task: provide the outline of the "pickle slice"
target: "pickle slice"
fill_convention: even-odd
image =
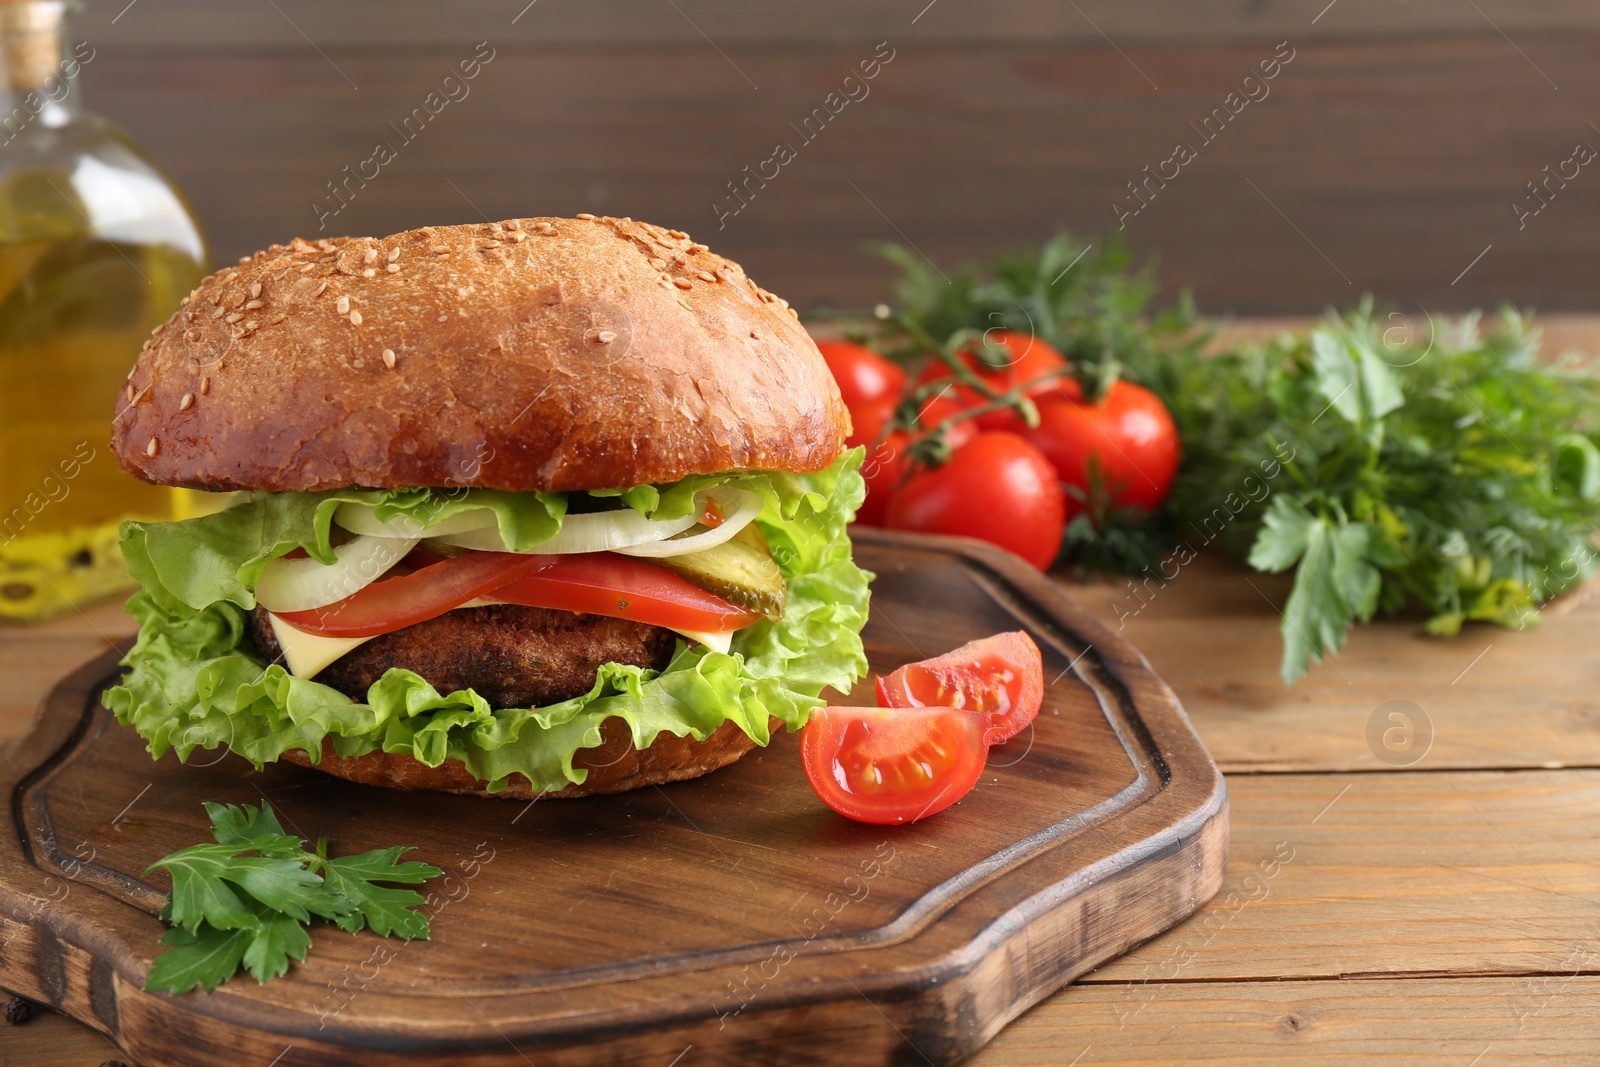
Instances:
[[[679,575],[695,585],[744,608],[774,617],[781,616],[785,606],[786,586],[779,568],[769,554],[743,538],[736,538],[708,550],[650,561]]]

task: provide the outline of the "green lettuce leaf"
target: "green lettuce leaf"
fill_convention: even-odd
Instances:
[[[137,729],[155,758],[172,749],[185,761],[194,750],[227,746],[259,767],[296,748],[319,760],[325,737],[346,758],[377,750],[409,755],[432,767],[455,757],[495,792],[520,773],[538,790],[557,790],[586,776],[572,761],[578,750],[600,745],[602,723],[613,716],[625,720],[637,747],[647,747],[662,732],[702,739],[730,720],[760,745],[769,742],[769,717],[794,731],[803,725],[826,687],[847,690],[867,669],[859,634],[868,611],[868,575],[853,564],[846,527],[864,496],[858,448],[815,474],[770,473],[699,476],[675,484],[598,492],[654,518],[688,514],[696,491],[722,483],[752,491],[764,500],[758,522],[789,585],[785,615],[739,631],[727,655],[681,641],[669,666],[661,672],[615,663],[603,666],[590,693],[542,708],[494,709],[472,689],[441,694],[411,670],[391,669],[368,690],[365,703],[261,661],[245,633],[245,617],[254,604],[252,587],[264,562],[300,547],[317,559],[332,560],[329,535],[332,513],[344,501],[375,505],[380,520],[404,513],[426,526],[470,507],[492,507],[507,544],[528,549],[557,532],[566,509],[565,496],[473,490],[338,491],[316,494],[263,494],[217,515],[168,524],[124,523],[123,551],[143,588],[128,603],[142,630],[124,662],[129,672],[103,699],[121,722]]]

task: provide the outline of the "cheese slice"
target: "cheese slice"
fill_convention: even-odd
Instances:
[[[335,661],[373,638],[347,638],[318,635],[301,630],[283,621],[275,614],[268,612],[269,621],[278,645],[283,650],[286,667],[293,676],[309,680]]]
[[[269,612],[269,621],[290,673],[302,679],[311,679],[338,659],[374,638],[370,637],[343,638],[319,635],[300,630]],[[707,633],[684,630],[675,630],[687,639],[724,654],[729,652],[734,631]],[[501,602],[489,600],[473,600],[460,607],[484,606]]]

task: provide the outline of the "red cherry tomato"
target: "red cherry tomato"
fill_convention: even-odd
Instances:
[[[908,461],[906,453],[911,438],[903,431],[895,430],[882,441],[868,447],[861,469],[867,492],[863,503],[857,512],[855,521],[863,525],[884,526],[890,499],[904,479]]]
[[[957,451],[945,466],[917,473],[891,497],[885,523],[892,528],[977,537],[1014,552],[1040,569],[1048,569],[1059,551],[1063,535],[1066,503],[1054,469],[1039,451],[1019,436],[1004,432],[981,432]]]
[[[819,341],[817,345],[834,376],[845,404],[853,414],[861,407],[886,398],[899,399],[907,378],[906,372],[902,368],[867,348],[847,341]]]
[[[1026,393],[1030,396],[1047,395],[1068,364],[1059,351],[1039,338],[1011,331],[995,330],[987,334],[989,342],[1007,349],[1011,359],[1002,367],[992,368],[971,352],[963,353],[962,360],[992,389],[1001,394],[1036,382]],[[1015,429],[1024,425],[1014,411],[997,411],[978,416],[975,421],[981,429]],[[968,386],[956,384],[948,395],[964,410],[984,402],[984,398]],[[919,375],[918,385],[952,376],[949,366],[938,360],[932,360]]]
[[[887,396],[876,400],[849,407],[853,430],[846,440],[846,447],[868,446],[869,451],[882,435],[883,429],[893,417],[899,400],[898,396]]]
[[[1175,423],[1161,400],[1145,388],[1123,380],[1114,382],[1103,401],[1097,404],[1084,401],[1077,382],[1069,379],[1060,382],[1060,393],[1037,401],[1040,417],[1039,427],[1021,431],[1051,462],[1063,483],[1089,492],[1089,458],[1095,455],[1103,483],[1115,506],[1155,510],[1167,497],[1180,461],[1180,443]],[[1081,501],[1068,497],[1069,517],[1086,509]]]
[[[988,716],[978,712],[952,708],[876,708],[830,707],[814,711],[801,736],[803,768],[816,794],[835,812],[857,821],[879,824],[897,824],[915,821],[943,810],[972,790],[986,763],[988,746],[984,739]]]
[[[954,707],[984,712],[989,718],[985,741],[993,746],[1007,741],[1034,720],[1042,704],[1044,685],[1042,659],[1036,643],[1023,631],[999,634],[970,643],[943,655],[906,665],[876,680],[877,701],[890,708]]]
[[[879,442],[876,435],[865,443],[868,449],[861,470],[867,485],[867,496],[855,520],[863,525],[884,526],[890,499],[906,481],[909,467],[909,447],[913,439],[903,430],[894,430]],[[923,425],[931,428],[958,411],[954,402],[946,399],[928,403],[919,414]],[[973,419],[952,424],[947,433],[947,441],[953,452],[962,447],[977,434],[978,430]]]

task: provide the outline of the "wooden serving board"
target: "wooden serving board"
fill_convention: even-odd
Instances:
[[[866,641],[875,673],[1004,629],[1027,628],[1043,649],[1048,687],[1036,728],[994,751],[978,788],[946,813],[904,828],[852,824],[824,808],[805,783],[793,735],[703,779],[612,796],[533,804],[368,788],[283,764],[258,773],[235,756],[200,752],[191,764],[150,760],[140,739],[98,707],[98,693],[115,673],[115,655],[102,656],[60,683],[44,702],[33,731],[0,766],[0,785],[9,802],[0,836],[0,986],[39,1000],[106,1033],[143,1065],[465,1065],[952,1064],[980,1047],[1019,1013],[1074,977],[1183,919],[1217,892],[1228,840],[1226,786],[1172,694],[1135,651],[1024,563],[977,542],[858,531],[858,560],[877,575]],[[168,851],[209,838],[202,800],[257,804],[266,798],[302,837],[328,836],[343,854],[404,842],[447,873],[429,884],[433,940],[409,943],[319,928],[307,962],[266,986],[240,976],[208,995],[165,996],[140,989],[157,944],[166,876],[140,873]]]

